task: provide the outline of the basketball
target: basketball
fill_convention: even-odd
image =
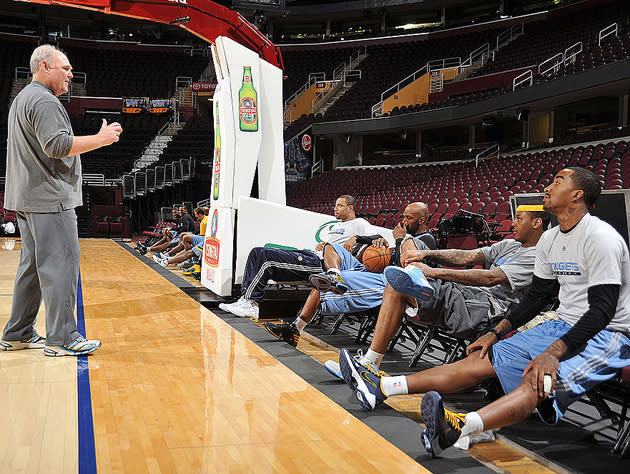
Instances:
[[[368,271],[375,273],[382,273],[387,265],[390,263],[392,250],[388,248],[369,246],[364,250],[362,257],[362,263]]]

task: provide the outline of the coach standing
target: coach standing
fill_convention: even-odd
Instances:
[[[83,355],[95,352],[102,343],[97,340],[87,340],[78,333],[74,313],[77,291],[80,261],[80,253],[75,208],[82,205],[82,186],[80,154],[117,142],[123,128],[117,123],[107,124],[105,119],[97,135],[74,137],[68,114],[56,97],[67,92],[72,75],[72,68],[66,55],[51,45],[42,45],[33,51],[29,64],[34,80],[18,94],[12,104],[8,117],[7,174],[5,197],[5,208],[16,211],[22,239],[22,251],[16,276],[11,316],[4,330],[0,349],[7,350],[43,348],[47,356]],[[36,333],[34,324],[43,297],[46,309],[46,340]]]

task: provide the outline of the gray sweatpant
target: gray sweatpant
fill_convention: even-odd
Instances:
[[[80,249],[78,240],[77,219],[74,209],[53,213],[37,213],[17,212],[22,241],[22,249],[15,282],[11,317],[4,329],[3,339],[9,341],[19,341],[29,339],[33,334],[36,317],[43,297],[46,311],[46,345],[61,345],[71,342],[79,336],[74,313],[77,291],[80,263]]]
[[[423,323],[441,328],[448,334],[458,337],[476,337],[478,328],[488,322],[491,318],[499,316],[505,312],[511,301],[498,299],[485,288],[461,284],[439,279],[428,279],[435,291],[433,298],[426,301],[417,299],[418,311],[418,318]],[[415,241],[416,247],[425,250],[430,250],[424,243]]]

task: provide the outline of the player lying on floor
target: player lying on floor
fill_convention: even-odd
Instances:
[[[570,167],[560,171],[545,191],[543,207],[558,218],[559,225],[545,232],[538,243],[532,287],[519,304],[512,307],[500,323],[469,346],[466,359],[406,376],[389,377],[357,362],[346,350],[342,350],[339,360],[344,379],[366,409],[372,410],[389,396],[411,393],[425,393],[420,413],[426,425],[421,437],[423,445],[433,457],[462,438],[486,430],[495,429],[523,421],[536,409],[544,423],[555,425],[570,405],[597,384],[615,377],[621,368],[627,366],[630,349],[630,258],[626,242],[612,226],[589,214],[601,191],[599,178],[586,169]],[[445,409],[439,393],[455,393],[471,387],[488,378],[498,378],[506,395],[492,403],[468,414],[458,414]],[[542,308],[557,295],[560,303],[557,312],[560,320],[550,321],[501,341],[504,335],[536,316]]]

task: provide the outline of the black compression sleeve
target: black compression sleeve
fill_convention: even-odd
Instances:
[[[366,236],[355,236],[357,243],[371,245],[372,241],[377,239],[382,238],[382,236],[377,234],[376,235]]]
[[[545,306],[551,302],[554,297],[558,295],[559,289],[558,281],[554,279],[544,279],[533,275],[532,280],[532,284],[528,292],[523,298],[519,304],[512,307],[505,316],[511,322],[512,329],[516,329],[529,321],[539,313]]]
[[[577,322],[565,335],[560,338],[567,346],[570,351],[573,351],[585,344],[594,336],[606,327],[615,314],[619,295],[620,285],[604,284],[606,285],[599,285],[588,288],[588,298],[589,308]]]

